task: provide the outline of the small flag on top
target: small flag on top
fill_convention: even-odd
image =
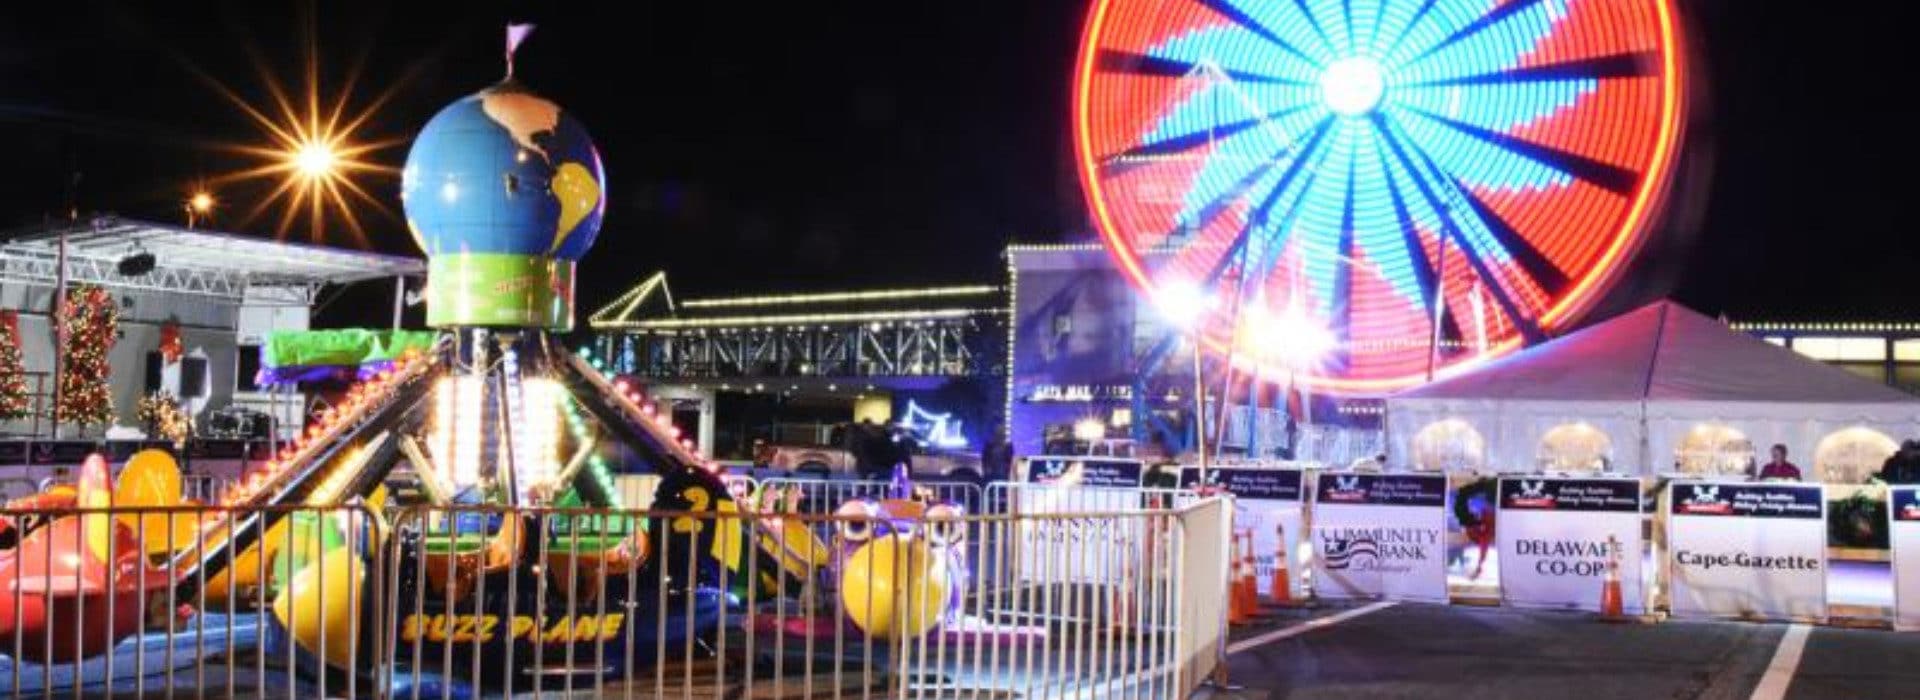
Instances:
[[[506,49],[505,53],[507,69],[507,77],[512,78],[514,70],[514,53],[517,48],[535,28],[535,24],[509,24],[506,28]]]

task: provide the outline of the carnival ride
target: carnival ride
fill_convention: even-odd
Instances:
[[[148,686],[205,688],[205,663],[276,665],[293,684],[468,695],[487,689],[537,687],[576,677],[619,676],[681,648],[690,657],[722,629],[729,591],[798,597],[835,567],[816,531],[798,522],[744,520],[722,475],[636,387],[601,372],[598,360],[562,349],[550,334],[572,328],[572,269],[598,232],[604,187],[599,155],[577,120],[510,78],[444,108],[416,138],[402,182],[409,226],[429,260],[429,323],[440,335],[425,347],[387,358],[275,457],[234,484],[217,504],[183,503],[177,470],[166,453],[139,454],[122,469],[118,489],[102,456],[90,457],[77,487],[60,487],[0,509],[0,588],[14,598],[0,613],[0,673],[20,692],[116,692]],[[877,637],[895,639],[923,633],[954,598],[957,564],[952,556],[936,556],[906,519],[926,516],[928,504],[898,498],[869,510],[890,525],[879,530],[847,524],[867,544],[844,559],[849,621]],[[649,512],[624,511],[610,472],[618,468],[659,475]],[[401,471],[418,479],[418,504],[389,503],[382,484]],[[891,617],[897,597],[918,594],[913,613]]]
[[[1219,363],[1223,397],[1256,397],[1263,382],[1343,396],[1375,396],[1441,377],[1573,328],[1606,297],[1656,230],[1681,152],[1687,99],[1686,50],[1672,0],[1552,0],[1512,3],[1447,0],[1393,0],[1348,4],[1225,1],[1095,0],[1074,68],[1073,133],[1080,175],[1099,234],[1119,269],[1175,327],[1146,355],[1139,373],[1150,376],[1189,338]]]

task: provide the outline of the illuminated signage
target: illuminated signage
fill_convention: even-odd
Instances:
[[[626,616],[622,613],[551,618],[538,622],[532,616],[514,616],[510,625],[503,625],[501,617],[496,615],[428,614],[415,613],[403,620],[399,635],[402,642],[428,641],[438,643],[485,643],[501,637],[518,641],[558,644],[615,640],[619,635]]]
[[[1044,384],[1035,386],[1028,396],[1029,402],[1057,402],[1064,403],[1102,401],[1123,401],[1132,399],[1132,386],[1123,384],[1113,385],[1099,385],[1079,384],[1069,385]]]

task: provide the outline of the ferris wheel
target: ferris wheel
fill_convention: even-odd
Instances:
[[[1650,233],[1674,169],[1685,105],[1684,58],[1672,0],[1094,0],[1076,63],[1072,121],[1078,165],[1097,229],[1121,269],[1166,315],[1187,322],[1211,353],[1262,369],[1278,364],[1309,387],[1341,393],[1381,393],[1445,374],[1568,329],[1610,289]]]

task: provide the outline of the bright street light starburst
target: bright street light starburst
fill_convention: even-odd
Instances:
[[[271,100],[267,105],[257,105],[203,71],[192,69],[205,83],[245,115],[265,136],[265,144],[227,145],[220,149],[256,161],[251,165],[215,178],[212,185],[267,180],[272,188],[251,205],[239,224],[248,225],[276,206],[280,207],[275,232],[283,238],[295,232],[296,224],[304,217],[309,240],[327,240],[330,228],[342,227],[361,248],[369,245],[362,217],[369,210],[393,219],[393,211],[356,180],[365,177],[398,177],[398,169],[373,159],[381,151],[404,144],[404,138],[368,139],[362,135],[370,117],[396,93],[404,79],[386,88],[352,113],[347,110],[360,74],[357,68],[349,70],[337,94],[322,100],[318,52],[310,15],[304,28],[302,88],[297,98],[252,48],[254,69]]]

